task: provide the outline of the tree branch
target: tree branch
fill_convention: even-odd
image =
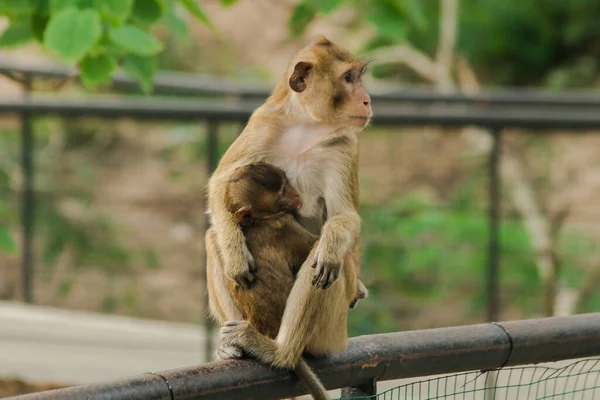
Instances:
[[[437,70],[435,62],[427,55],[408,44],[393,46],[382,48],[369,53],[369,57],[373,58],[372,64],[402,64],[418,74],[427,81],[437,84],[438,78]]]
[[[455,88],[451,75],[451,67],[453,59],[453,55],[457,36],[457,20],[458,0],[441,0],[440,25],[438,45],[436,60],[436,64],[437,80],[439,88],[443,91],[448,91]]]

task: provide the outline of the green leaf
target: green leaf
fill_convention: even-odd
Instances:
[[[156,61],[155,57],[144,57],[133,55],[129,55],[124,58],[123,67],[127,74],[140,83],[141,88],[145,92],[149,92],[152,88],[153,79],[156,66]]]
[[[172,10],[171,12],[167,13],[165,17],[165,22],[170,30],[176,38],[180,39],[188,37],[189,33],[189,30],[186,22],[176,15]]]
[[[5,253],[12,254],[16,254],[17,250],[17,247],[11,234],[7,227],[3,225],[0,225],[0,252]]]
[[[154,55],[161,51],[163,48],[162,44],[155,38],[148,33],[137,27],[132,25],[125,25],[111,30],[109,34],[110,40],[116,45],[125,50],[137,55]]]
[[[32,25],[32,32],[36,40],[43,43],[44,33],[46,28],[50,17],[46,14],[40,13],[35,13],[32,17],[31,23]]]
[[[397,41],[403,39],[406,33],[404,19],[396,7],[384,2],[378,2],[373,4],[372,8],[367,15],[367,20],[374,25],[381,36]]]
[[[70,7],[51,17],[44,35],[44,44],[53,52],[63,60],[69,62],[76,61],[82,58],[86,53],[99,39],[102,33],[102,28],[100,16],[98,12],[90,9],[80,10]]]
[[[94,55],[96,56],[89,55],[84,58],[80,64],[80,70],[83,83],[88,87],[93,88],[99,85],[111,83],[111,77],[112,73],[116,67],[116,60],[106,54]]]
[[[12,17],[17,16],[29,15],[33,13],[35,9],[35,5],[33,0],[0,0],[0,15],[7,15]]]
[[[209,28],[214,30],[214,27],[208,18],[208,17],[200,8],[195,0],[181,0],[182,5],[186,8],[188,12],[189,12]]]
[[[293,37],[297,37],[302,34],[310,23],[314,18],[316,14],[316,10],[309,4],[305,2],[298,5],[294,10],[290,18],[289,22],[289,26],[290,32]]]
[[[164,7],[164,3],[158,0],[135,0],[133,8],[132,16],[137,20],[142,23],[146,25],[151,25],[159,20],[162,16],[165,10]]]
[[[221,5],[225,7],[227,7],[231,6],[237,2],[237,0],[221,0]]]
[[[34,0],[34,6],[35,8],[34,13],[43,15],[48,16],[50,12],[49,0]]]
[[[5,30],[0,38],[0,47],[11,47],[20,45],[25,43],[29,41],[34,38],[32,27],[30,19],[22,19],[15,21]]]
[[[315,7],[317,12],[324,14],[328,14],[330,13],[336,8],[340,5],[342,0],[318,0],[313,3]]]
[[[97,6],[96,1],[98,0],[77,0],[77,1],[79,8],[83,9],[88,8],[92,8],[97,9]]]
[[[77,7],[79,1],[75,0],[49,0],[50,9],[50,13],[52,14],[56,14],[67,8],[72,7]]]
[[[421,30],[427,29],[427,22],[423,8],[421,0],[403,0],[403,8],[408,19]]]
[[[124,21],[130,15],[132,11],[134,0],[102,0],[100,9],[103,15],[110,19],[115,21],[120,22]]]

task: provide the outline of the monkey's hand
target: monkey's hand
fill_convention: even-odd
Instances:
[[[249,289],[256,280],[256,267],[255,260],[245,244],[240,247],[242,248],[230,253],[226,260],[224,256],[225,269],[225,273],[228,278],[232,280],[238,285],[245,289]]]
[[[367,298],[368,296],[368,290],[362,282],[362,281],[358,280],[357,285],[357,291],[356,295],[350,304],[349,308],[354,308],[357,302],[361,299]]]
[[[312,284],[316,287],[324,290],[329,288],[337,279],[339,275],[339,272],[343,262],[343,257],[336,256],[335,252],[327,251],[321,239],[318,245],[314,255],[312,266],[315,270],[313,277]]]
[[[336,214],[327,221],[322,229],[319,241],[314,251],[314,258],[311,265],[315,269],[312,282],[315,287],[323,289],[328,289],[338,278],[340,269],[345,263],[345,255],[351,250],[359,235],[360,229],[360,217],[354,210]]]

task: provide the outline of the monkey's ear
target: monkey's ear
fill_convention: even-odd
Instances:
[[[313,42],[315,45],[324,46],[331,46],[332,44],[332,42],[323,35],[317,35],[314,40]]]
[[[240,226],[244,227],[252,225],[253,221],[253,219],[251,213],[252,209],[251,206],[243,206],[234,213],[234,216],[236,220]]]
[[[310,71],[314,68],[312,63],[306,62],[301,61],[296,64],[292,75],[289,80],[289,85],[291,89],[298,93],[302,92],[306,89]]]

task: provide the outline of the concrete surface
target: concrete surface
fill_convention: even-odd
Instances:
[[[33,381],[53,381],[71,384],[81,384],[111,380],[148,372],[195,365],[204,361],[205,336],[202,328],[197,325],[145,320],[123,317],[72,311],[0,301],[0,376],[7,377],[12,376]]]

